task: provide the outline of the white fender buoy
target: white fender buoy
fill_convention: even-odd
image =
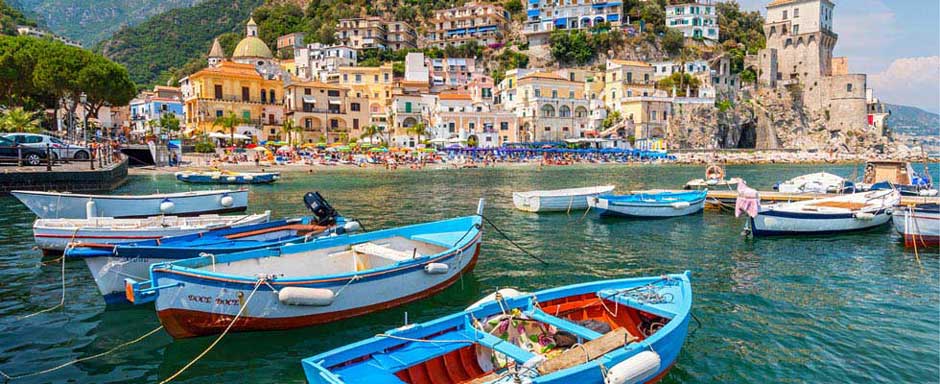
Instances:
[[[361,228],[361,224],[357,221],[351,221],[344,224],[343,229],[348,233],[352,233],[357,232],[362,229]]]
[[[675,203],[671,203],[670,206],[675,209],[680,209],[687,208],[691,205],[690,204],[689,202],[673,202]]]
[[[873,220],[875,216],[873,213],[867,212],[859,212],[854,215],[857,220],[868,221],[869,221]]]
[[[242,178],[246,181],[249,181],[253,180],[253,176],[249,175],[247,175]]]
[[[467,307],[467,311],[468,310],[481,306],[481,305],[491,301],[495,301],[496,295],[500,295],[504,298],[512,298],[524,295],[526,293],[510,288],[503,288],[482,298],[474,303]]]
[[[431,274],[446,274],[449,270],[449,265],[442,263],[430,263],[425,265],[424,269],[426,273]]]
[[[186,179],[189,177],[189,174],[186,174],[184,173],[180,175],[181,178]]]
[[[212,180],[219,180],[220,178],[221,177],[217,174],[213,174],[211,177]]]
[[[228,176],[226,180],[230,182],[234,182],[236,179],[236,177],[232,176]]]
[[[272,180],[278,180],[279,178],[279,176],[277,175],[273,175],[272,178]]]
[[[227,208],[232,206],[234,202],[234,199],[230,196],[226,194],[227,195],[223,195],[220,199],[220,205]]]
[[[615,365],[608,370],[605,380],[605,384],[632,384],[639,383],[653,376],[659,371],[661,364],[661,358],[657,353],[650,351],[644,351]]]
[[[174,175],[178,177],[184,174],[181,172],[175,172]]]
[[[708,178],[710,179],[706,180],[705,184],[710,185],[716,185],[720,182],[719,181],[718,179]]]
[[[89,200],[86,204],[86,218],[91,218],[96,217],[96,205],[95,201],[91,200]]]
[[[175,203],[168,199],[164,199],[160,204],[159,207],[161,213],[171,213],[175,207]]]
[[[330,289],[294,287],[287,287],[281,289],[278,293],[278,300],[283,304],[289,305],[310,306],[326,306],[331,305],[336,295]]]

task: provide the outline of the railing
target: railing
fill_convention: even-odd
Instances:
[[[38,164],[29,164],[32,166],[38,166],[45,162],[47,172],[52,170],[53,165],[57,163],[82,162],[88,162],[91,170],[95,170],[95,165],[97,162],[99,168],[103,168],[121,160],[120,152],[115,150],[111,145],[106,144],[102,144],[89,149],[90,154],[88,159],[59,159],[53,156],[53,148],[47,143],[44,150],[46,155]],[[23,167],[30,158],[31,154],[38,152],[42,153],[43,149],[39,147],[9,146],[0,146],[0,150],[15,149],[17,153],[16,160],[17,167]],[[12,162],[12,160],[3,159]]]

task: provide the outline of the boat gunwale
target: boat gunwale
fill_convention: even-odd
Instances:
[[[249,189],[243,188],[238,189],[204,190],[177,192],[162,194],[136,195],[102,195],[59,192],[37,191],[17,190],[11,191],[10,194],[20,198],[16,195],[37,196],[56,198],[68,198],[114,200],[133,200],[137,199],[144,200],[152,200],[170,198],[203,197],[228,194],[243,194],[247,195]]]
[[[633,288],[659,281],[666,277],[679,280],[682,286],[681,291],[684,298],[676,313],[663,327],[640,343],[629,344],[600,356],[594,360],[539,377],[549,381],[554,377],[568,374],[574,369],[593,369],[603,358],[606,363],[612,360],[623,361],[630,355],[663,339],[689,320],[693,300],[690,273],[686,271],[679,274],[669,274],[656,277],[649,276],[596,281],[551,288],[505,299],[505,305],[514,308],[533,306],[533,299],[540,302],[589,293],[598,293],[603,290],[603,286],[632,283],[636,283]],[[398,348],[413,341],[376,336],[336,348],[301,360],[302,366],[314,369],[322,377],[332,380],[342,380],[332,370],[337,367],[357,359],[370,356],[374,353]],[[410,338],[422,338],[453,327],[473,328],[467,315],[480,319],[499,312],[501,307],[496,301],[488,301],[471,308],[422,323],[417,323],[408,328],[398,328],[386,331],[386,335],[397,336],[405,333]],[[420,335],[408,334],[417,328],[426,332]],[[465,342],[461,344],[473,345],[478,343]],[[341,356],[345,354],[356,357]],[[564,321],[570,321],[560,317]]]
[[[557,197],[574,197],[601,194],[611,191],[617,187],[613,185],[602,185],[604,186],[581,187],[550,190],[535,190],[529,191],[513,192],[513,196],[518,196],[523,198],[542,197],[548,198]],[[562,192],[581,192],[583,193],[565,194]]]
[[[466,233],[474,236],[466,236],[458,242],[435,254],[422,256],[373,269],[316,276],[308,276],[270,279],[266,282],[275,285],[308,285],[368,278],[410,269],[445,259],[457,256],[482,241],[482,220],[478,214],[438,221],[357,234],[313,239],[309,242],[291,245],[291,247],[325,247],[354,244],[349,238],[358,237],[393,235],[407,229],[447,222],[471,221]],[[257,277],[209,271],[202,269],[206,264],[202,264],[198,267],[191,267],[184,265],[209,260],[218,264],[270,257],[279,257],[285,254],[281,251],[282,245],[220,255],[212,257],[206,256],[153,264],[151,268],[151,281],[155,281],[157,274],[177,275],[199,280],[207,280],[225,283],[253,285],[258,281]],[[292,253],[306,252],[312,249],[302,249]],[[434,245],[446,246],[427,242]]]

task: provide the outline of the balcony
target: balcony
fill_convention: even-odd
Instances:
[[[233,96],[223,95],[222,98],[216,98],[200,97],[196,100],[203,101],[230,102],[231,103],[243,103],[265,105],[270,105],[281,104],[281,100],[263,100],[263,101],[259,98],[250,98],[246,100],[239,96]]]

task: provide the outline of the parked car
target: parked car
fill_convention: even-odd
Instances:
[[[13,133],[4,135],[4,137],[24,146],[29,147],[38,148],[44,151],[48,143],[54,159],[66,159],[87,160],[90,156],[90,150],[86,147],[66,143],[55,137],[43,134],[23,133]]]
[[[18,156],[22,156],[24,164],[35,166],[41,165],[46,157],[46,152],[37,148],[24,146],[4,137],[0,137],[0,161],[11,162],[18,162]]]

